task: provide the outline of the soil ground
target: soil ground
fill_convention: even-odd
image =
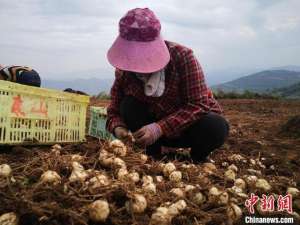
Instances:
[[[167,181],[157,185],[158,192],[156,196],[145,194],[148,202],[148,207],[144,214],[138,215],[126,212],[125,203],[140,188],[128,183],[121,183],[115,179],[116,175],[112,169],[102,167],[97,160],[99,152],[108,144],[100,140],[93,138],[88,138],[87,143],[79,144],[65,145],[59,153],[51,152],[51,147],[44,146],[26,147],[19,146],[11,148],[1,147],[0,154],[0,164],[7,163],[12,167],[14,180],[0,178],[0,215],[7,212],[15,212],[18,216],[21,224],[95,224],[88,219],[87,205],[97,199],[106,198],[110,204],[111,213],[105,224],[148,224],[152,214],[158,206],[167,201],[173,202],[177,199],[169,195],[169,189],[175,185]],[[300,113],[300,102],[294,101],[264,100],[220,100],[231,127],[230,135],[224,146],[214,152],[208,160],[212,161],[218,169],[212,174],[207,174],[202,164],[190,169],[182,169],[184,182],[195,185],[199,191],[207,195],[210,187],[215,186],[222,190],[231,187],[233,182],[224,180],[224,173],[227,167],[224,162],[229,164],[233,163],[239,168],[238,177],[249,176],[248,168],[258,170],[262,173],[256,176],[267,179],[273,188],[271,194],[285,195],[286,188],[291,186],[300,189],[300,139],[294,138],[288,134],[281,132],[282,128],[290,118]],[[172,224],[229,224],[226,212],[228,205],[218,206],[211,202],[207,202],[200,206],[194,205],[186,195],[188,207],[181,215],[173,218]],[[112,185],[108,187],[102,187],[97,190],[91,190],[83,183],[69,183],[68,178],[72,172],[70,154],[79,154],[85,157],[81,163],[87,169],[102,171],[112,179]],[[135,170],[141,175],[162,175],[158,168],[158,163],[150,160],[145,164],[139,161],[140,154],[130,150],[132,146],[128,146],[129,150],[128,156],[123,158],[129,170]],[[40,182],[40,175],[47,170],[54,170],[62,176],[62,183],[54,187],[50,185],[45,185]],[[230,194],[232,201],[241,207],[246,216],[247,211],[244,205],[245,200]],[[246,193],[264,194],[259,189],[248,186]],[[92,100],[92,105],[103,106],[107,105],[110,101],[100,101]],[[239,154],[245,158],[244,162],[230,159],[233,154]],[[300,199],[294,206],[294,211],[300,213]],[[262,163],[263,167],[257,164],[251,166],[250,159]],[[175,161],[177,167],[182,168],[183,163]],[[244,224],[242,217],[234,224]],[[279,213],[280,216],[288,216],[287,214]],[[295,220],[295,225],[300,222]],[[137,186],[142,186],[139,182]]]

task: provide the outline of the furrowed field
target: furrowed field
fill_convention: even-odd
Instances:
[[[5,223],[0,220],[0,224],[21,224],[43,224],[47,225],[66,224],[174,224],[214,225],[223,224],[245,224],[244,219],[249,213],[245,203],[252,193],[260,197],[264,194],[274,196],[275,200],[289,193],[293,196],[292,203],[293,213],[288,215],[287,210],[281,211],[277,210],[277,200],[274,212],[264,212],[258,202],[254,207],[256,217],[294,217],[294,224],[300,224],[300,195],[298,190],[300,186],[300,140],[299,136],[300,122],[296,119],[287,124],[288,120],[300,113],[300,101],[264,100],[221,100],[220,102],[224,108],[226,117],[231,125],[230,135],[224,146],[212,154],[206,162],[197,165],[175,160],[170,163],[153,161],[131,143],[122,144],[88,137],[86,143],[81,144],[48,146],[20,147],[1,147],[0,156],[0,164],[8,164],[12,171],[7,168],[0,168],[0,215],[11,212],[16,214],[5,215],[12,221]],[[100,106],[107,105],[108,101],[93,100],[91,104]],[[178,160],[182,154],[189,155],[186,149],[178,153]],[[101,209],[99,214],[97,208]]]

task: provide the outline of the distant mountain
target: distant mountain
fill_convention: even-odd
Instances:
[[[105,91],[103,92],[109,93],[110,89],[112,85],[113,81],[112,79],[103,79],[91,78],[89,79],[85,79],[65,80],[43,80],[42,82],[42,86],[46,88],[54,89],[63,90],[67,88],[71,88],[75,90],[79,90],[84,92],[90,95],[98,95],[99,93]]]
[[[254,67],[241,67],[237,66],[229,68],[218,69],[214,69],[210,68],[209,70],[204,67],[203,68],[205,76],[207,83],[209,86],[213,86],[217,85],[237,79],[244,76],[248,74],[252,74],[267,70],[286,70],[300,72],[300,66],[296,65],[284,65],[286,66],[275,67],[269,68],[271,67],[258,67],[260,66]]]
[[[244,68],[234,67],[236,68],[232,68],[217,70],[207,70],[207,71],[204,69],[205,78],[207,82],[208,85],[211,86],[218,85],[222,83],[228,82],[235,79],[239,78],[245,75],[246,74],[250,74],[258,72],[263,70],[264,69],[252,68]]]
[[[272,93],[283,97],[285,98],[294,99],[299,99],[300,97],[300,82],[297,83],[287,87],[273,90]]]
[[[286,65],[288,66],[276,67],[272,68],[272,70],[286,70],[300,72],[300,66],[294,65]]]
[[[273,89],[277,89],[286,87],[294,84],[300,81],[300,72],[291,71],[285,70],[268,70],[256,73],[228,82],[218,85],[212,87],[213,90],[222,90],[226,92],[233,91],[238,92],[242,92],[246,90],[259,93],[269,91]]]

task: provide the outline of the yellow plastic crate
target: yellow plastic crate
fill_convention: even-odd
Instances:
[[[93,106],[91,107],[90,108],[90,118],[89,131],[89,135],[95,137],[105,139],[114,139],[113,135],[110,134],[106,129],[107,112],[107,108],[105,107],[97,107]]]
[[[0,145],[33,144],[73,143],[85,141],[86,111],[89,101],[89,96],[79,95],[53,90],[22,85],[6,81],[0,81]]]

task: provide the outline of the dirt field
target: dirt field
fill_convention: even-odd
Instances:
[[[287,176],[293,176],[298,182],[296,183],[300,184],[300,139],[292,138],[293,134],[282,134],[281,131],[283,125],[292,117],[300,114],[300,102],[287,102],[272,100],[225,100],[221,102],[225,110],[225,115],[228,119],[231,125],[231,134],[225,146],[225,148],[251,156],[257,156],[259,153],[263,157],[276,159],[277,170],[276,171],[278,175]],[[270,157],[273,153],[274,157]]]
[[[293,116],[300,114],[300,102],[290,102],[271,100],[220,100],[231,127],[230,136],[224,146],[213,153],[207,162],[212,162],[214,166],[205,164],[188,166],[183,162],[173,161],[177,169],[182,172],[182,183],[172,181],[167,175],[162,173],[160,162],[155,162],[150,159],[143,163],[141,159],[141,154],[135,150],[134,146],[128,143],[127,156],[120,156],[124,161],[129,172],[136,172],[141,176],[152,175],[157,193],[147,192],[141,179],[135,183],[126,179],[118,178],[118,166],[105,166],[98,160],[101,150],[115,151],[107,143],[90,137],[87,143],[74,145],[66,145],[59,149],[54,150],[50,147],[25,147],[1,148],[0,157],[0,164],[9,164],[12,169],[12,174],[5,178],[0,176],[0,215],[9,212],[15,212],[19,220],[19,224],[134,224],[148,224],[159,206],[169,207],[173,203],[182,199],[186,202],[186,207],[167,219],[169,223],[176,224],[213,225],[224,224],[244,224],[244,217],[249,214],[244,202],[251,193],[255,193],[260,197],[264,194],[285,195],[288,187],[295,187],[300,189],[300,139],[292,138],[292,134],[280,132],[283,125]],[[108,217],[104,223],[93,222],[89,217],[89,205],[94,201],[100,199],[108,200],[110,212]],[[241,195],[231,189],[235,182],[223,176],[231,163],[237,166],[236,178],[242,178],[247,184]],[[147,206],[143,213],[136,213],[131,209],[126,209],[126,202],[134,203],[133,196],[137,193],[144,195],[147,201]],[[69,179],[72,172],[72,165],[73,161],[78,161],[86,170],[91,169],[84,180],[73,182]],[[61,178],[59,184],[54,184],[42,182],[40,176],[47,170],[57,171]],[[255,185],[248,183],[246,178],[251,175],[267,180],[271,187],[271,190],[264,190]],[[93,188],[91,184],[86,182],[100,173],[108,177],[109,184]],[[293,210],[300,215],[300,194],[293,199]],[[228,196],[220,202],[220,195],[212,196],[211,187],[215,187],[222,193],[226,192]],[[277,211],[266,215],[270,217],[292,217],[285,212]],[[180,197],[171,194],[170,190],[177,187],[184,191],[184,196]],[[195,202],[194,196],[201,191],[205,199],[201,203]],[[232,213],[232,203],[242,210],[243,216],[237,216],[238,212]],[[98,102],[93,100],[92,105],[107,105],[108,101]],[[256,209],[255,216],[266,216],[265,212],[260,212]],[[79,154],[84,157],[80,159],[72,158],[72,154]],[[300,224],[298,216],[294,215],[294,224]],[[185,185],[194,185],[194,190],[187,190]],[[159,181],[155,176],[164,176],[163,181]],[[163,225],[163,217],[159,222]]]

